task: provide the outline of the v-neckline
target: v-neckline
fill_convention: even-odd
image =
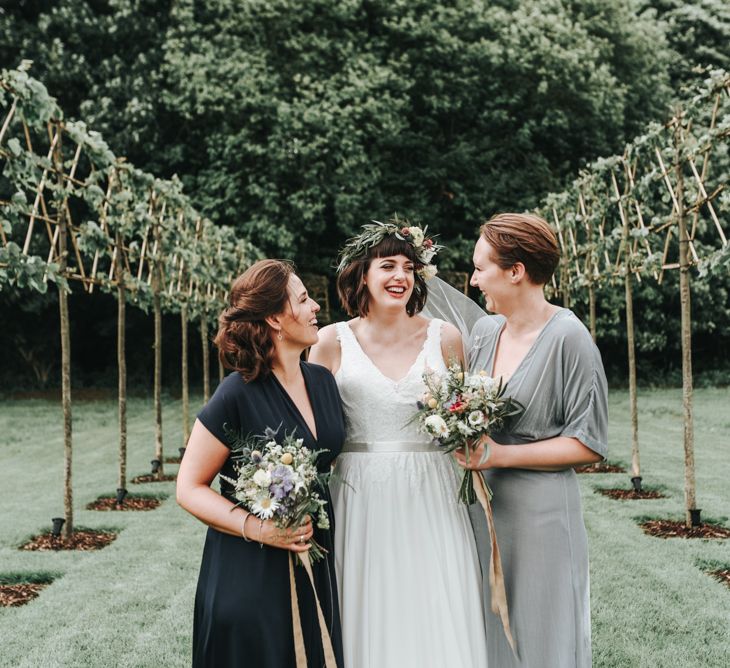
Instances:
[[[388,376],[378,367],[367,353],[363,349],[355,333],[347,322],[344,323],[350,333],[354,342],[358,349],[380,376],[390,383],[396,386],[406,380],[417,366],[419,362],[426,352],[426,348],[431,332],[431,328],[436,319],[429,320],[426,330],[426,335],[418,354],[414,361],[405,374],[400,379],[396,380]]]
[[[314,443],[318,444],[319,427],[317,423],[317,414],[315,404],[311,394],[307,377],[307,373],[302,362],[300,360],[300,367],[304,381],[305,389],[312,411],[314,423],[314,432],[313,432],[301,411],[285,388],[281,383],[275,373],[272,370],[271,375],[279,389],[296,414]]]
[[[545,332],[556,317],[566,309],[560,307],[549,318],[542,327],[537,336],[508,379],[502,383],[504,387],[515,377],[525,363],[533,354],[535,349]],[[494,372],[496,360],[496,355],[502,334],[507,322],[505,318],[496,334],[491,353],[491,362],[490,377],[494,378]]]

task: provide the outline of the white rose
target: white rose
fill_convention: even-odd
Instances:
[[[436,253],[433,249],[427,248],[422,247],[418,253],[418,257],[419,261],[426,265],[431,262]]]
[[[472,411],[468,417],[469,424],[474,427],[476,427],[482,424],[484,420],[484,414],[480,411]]]
[[[433,278],[437,275],[438,272],[437,267],[431,264],[427,264],[419,271],[424,279],[425,280],[429,280]]]
[[[261,488],[267,488],[271,483],[271,476],[269,472],[261,469],[256,471],[253,477],[253,481]]]
[[[411,239],[412,239],[415,246],[421,246],[424,240],[424,234],[420,227],[412,226],[407,228],[409,230]]]
[[[445,421],[439,415],[431,415],[424,420],[424,425],[428,433],[437,438],[444,438],[448,437],[450,433]]]

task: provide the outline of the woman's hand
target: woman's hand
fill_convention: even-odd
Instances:
[[[455,450],[455,456],[459,465],[468,470],[482,470],[498,468],[513,468],[549,472],[557,472],[583,464],[593,463],[601,460],[601,456],[574,438],[559,436],[539,441],[517,445],[502,445],[487,436],[483,436],[477,446],[470,448],[471,457],[467,463],[464,449]],[[489,450],[487,455],[486,448],[487,443]]]
[[[468,462],[467,459],[465,448],[461,448],[454,451],[455,457],[459,465],[468,470],[484,470],[495,467],[499,458],[500,453],[500,449],[504,447],[494,441],[488,436],[482,436],[477,445],[473,445],[469,448],[470,452],[470,456]]]
[[[274,547],[299,553],[308,551],[311,547],[309,541],[313,535],[313,527],[311,517],[307,516],[305,523],[295,528],[283,529],[279,527],[271,520],[262,521],[255,517],[247,522],[246,536],[251,540]]]

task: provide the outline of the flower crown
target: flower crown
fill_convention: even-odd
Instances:
[[[417,262],[423,266],[418,271],[426,280],[436,275],[436,267],[429,263],[443,246],[437,244],[430,238],[426,236],[427,227],[422,229],[418,226],[400,225],[401,221],[396,217],[391,221],[384,223],[373,220],[371,224],[362,225],[362,233],[349,239],[340,252],[340,257],[337,269],[338,274],[342,272],[347,265],[356,260],[366,257],[370,248],[380,244],[388,235],[393,235],[398,239],[410,243],[414,248]]]

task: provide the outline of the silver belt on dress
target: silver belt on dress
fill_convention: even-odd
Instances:
[[[427,441],[371,441],[367,442],[346,442],[343,446],[342,453],[396,453],[419,452],[439,452],[439,448],[432,443]]]

